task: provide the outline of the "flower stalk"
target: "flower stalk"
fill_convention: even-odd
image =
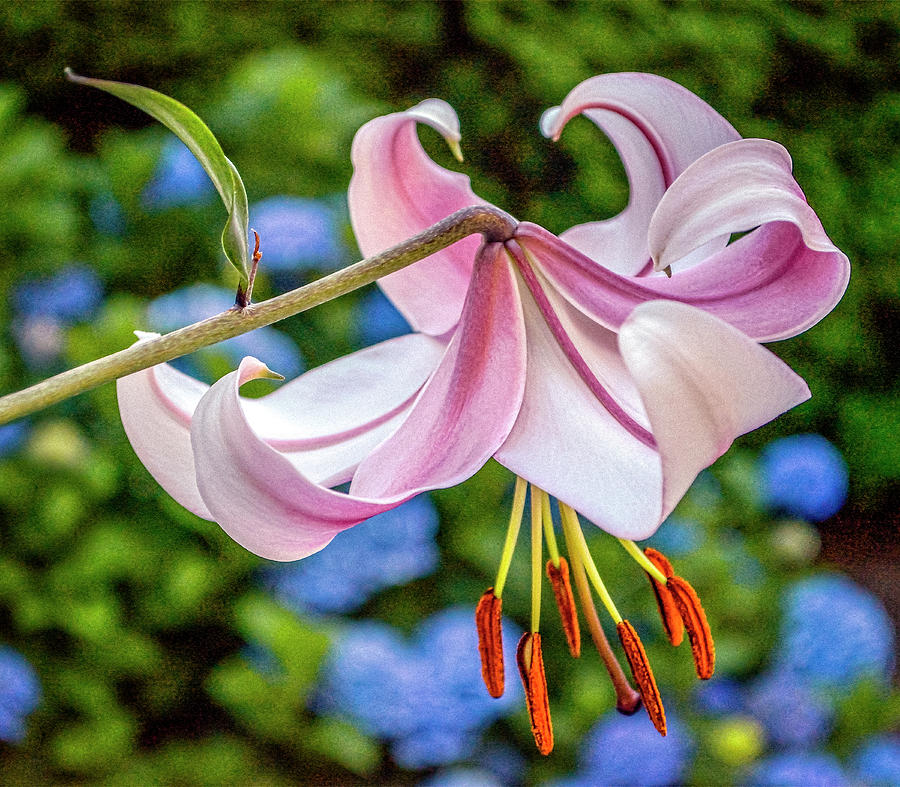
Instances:
[[[0,425],[35,412],[116,379],[174,359],[219,342],[292,316],[362,287],[412,264],[472,234],[481,233],[489,241],[504,241],[512,236],[516,223],[507,213],[490,206],[475,206],[460,210],[396,246],[301,287],[257,304],[250,304],[243,308],[235,307],[215,316],[164,335],[137,343],[125,349],[54,376],[23,390],[0,397]]]

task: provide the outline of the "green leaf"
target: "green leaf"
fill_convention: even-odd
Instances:
[[[218,141],[203,121],[190,109],[174,99],[149,88],[127,83],[83,77],[66,68],[65,73],[68,79],[79,84],[95,87],[118,97],[146,112],[168,128],[185,143],[203,167],[215,186],[229,214],[222,236],[222,246],[227,258],[246,282],[249,278],[250,262],[248,243],[248,200],[242,179],[232,163],[225,155]]]

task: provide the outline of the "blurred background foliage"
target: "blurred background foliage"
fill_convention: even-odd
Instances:
[[[773,138],[791,150],[797,178],[833,240],[851,257],[855,272],[845,299],[819,326],[773,348],[809,381],[814,399],[745,439],[701,479],[654,540],[701,592],[718,640],[717,679],[697,687],[687,655],[662,643],[652,593],[615,543],[596,532],[590,541],[615,597],[642,634],[669,710],[671,735],[660,740],[643,714],[626,719],[610,711],[613,696],[594,653],[569,661],[547,608],[546,656],[558,748],[548,760],[536,755],[518,693],[493,703],[480,690],[471,614],[496,569],[509,503],[510,475],[494,463],[461,487],[433,494],[338,537],[324,553],[297,564],[275,565],[256,558],[167,498],[132,454],[118,419],[112,385],[0,429],[0,779],[5,783],[191,784],[290,783],[896,784],[900,782],[899,697],[892,687],[898,578],[897,239],[900,235],[900,24],[895,3],[650,2],[272,3],[10,2],[0,5],[0,287],[0,388],[4,393],[131,343],[133,329],[167,330],[229,307],[236,282],[219,249],[222,206],[185,149],[148,117],[111,97],[65,83],[62,70],[150,85],[190,105],[207,121],[244,177],[265,254],[256,298],[280,292],[358,259],[344,202],[354,130],[371,117],[438,95],[460,112],[467,172],[480,195],[552,230],[615,213],[628,201],[624,173],[613,148],[587,120],[573,122],[557,145],[537,133],[539,114],[591,74],[624,70],[655,71],[694,90],[746,135]],[[214,380],[249,352],[289,375],[408,329],[387,301],[371,288],[180,362],[190,371]],[[510,631],[527,620],[526,568],[520,555],[506,592]],[[437,135],[424,128],[422,141],[440,164],[457,167]]]

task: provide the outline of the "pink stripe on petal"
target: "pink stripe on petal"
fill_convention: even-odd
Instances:
[[[351,493],[371,497],[397,495],[408,489],[421,490],[451,486],[469,477],[488,460],[505,439],[516,418],[525,385],[525,334],[521,306],[512,266],[501,243],[489,243],[479,251],[460,324],[441,363],[414,404],[407,419],[397,431],[361,463],[351,485]]]
[[[523,280],[520,285],[527,337],[527,376],[523,401],[513,429],[495,457],[501,464],[569,505],[606,530],[625,539],[639,536],[651,522],[654,528],[659,518],[661,482],[658,454],[628,433],[584,382],[555,337]],[[634,392],[627,371],[618,355],[615,335],[570,308],[572,313],[565,314],[566,329],[595,374],[605,373],[604,382],[620,395]]]
[[[548,298],[543,285],[538,279],[530,264],[526,260],[522,251],[513,241],[507,245],[520,273],[547,325],[563,352],[586,386],[616,421],[633,437],[650,448],[656,448],[654,438],[642,425],[635,421],[607,390],[591,369],[575,345],[556,311]]]
[[[362,253],[368,257],[402,241],[462,208],[486,203],[472,192],[468,176],[439,167],[428,155],[417,138],[417,122],[426,122],[450,140],[459,140],[458,122],[452,108],[444,102],[433,99],[407,111],[379,117],[366,124],[356,133],[351,154],[354,170],[348,192],[351,221]],[[416,264],[381,279],[380,286],[414,328],[434,336],[442,335],[453,328],[459,319],[480,239],[474,236],[462,240]]]
[[[815,324],[833,309],[847,285],[849,266],[842,252],[818,252],[807,248],[798,228],[793,224],[777,222],[763,226],[728,246],[701,263],[668,279],[662,273],[638,279],[618,275],[601,267],[541,227],[526,222],[518,225],[515,238],[534,258],[540,269],[572,305],[603,326],[616,331],[636,306],[649,300],[668,299],[693,305],[715,315],[738,328],[756,341],[771,341],[795,335]]]
[[[265,366],[253,358],[245,358],[237,371],[225,376],[212,386],[196,407],[191,428],[198,488],[214,519],[233,539],[252,552],[272,560],[296,560],[318,551],[338,532],[397,505],[413,495],[407,494],[384,500],[368,500],[343,494],[314,483],[297,470],[289,459],[264,442],[252,429],[246,417],[238,392],[243,383],[258,376]]]

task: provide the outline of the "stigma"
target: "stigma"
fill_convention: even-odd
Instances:
[[[575,599],[576,593],[592,640],[615,689],[617,711],[631,716],[643,705],[658,732],[665,737],[667,729],[664,705],[647,654],[634,626],[620,614],[604,584],[588,548],[576,511],[557,500],[567,558],[560,554],[553,525],[550,497],[540,489],[517,477],[510,520],[495,584],[485,591],[478,603],[475,615],[484,684],[492,698],[503,695],[505,681],[502,646],[502,595],[525,510],[526,497],[530,497],[531,551],[531,625],[518,644],[516,661],[523,686],[533,736],[538,749],[545,756],[553,750],[553,733],[548,690],[541,643],[540,618],[542,575],[546,573],[559,613],[562,632],[571,656],[577,659],[581,654],[581,631]],[[668,559],[656,549],[641,550],[633,541],[618,539],[624,548],[645,572],[658,605],[664,633],[672,646],[679,646],[687,632],[697,678],[710,679],[715,669],[715,648],[707,618],[694,587],[676,573]],[[625,674],[608,641],[593,601],[596,594],[613,622],[636,689]],[[543,548],[546,543],[550,557],[544,565]]]

